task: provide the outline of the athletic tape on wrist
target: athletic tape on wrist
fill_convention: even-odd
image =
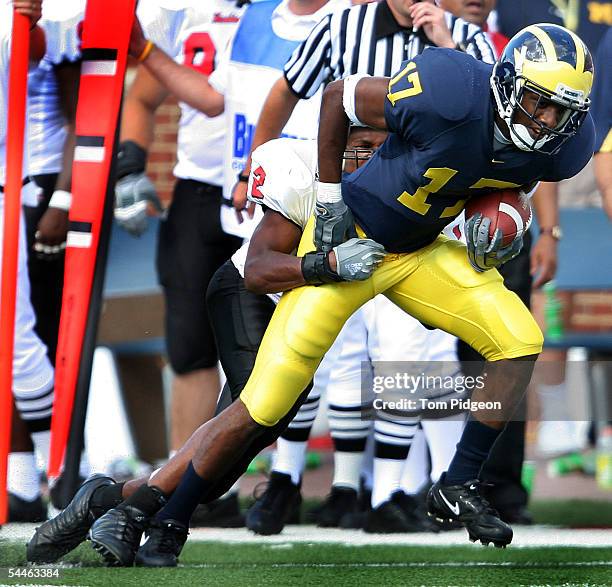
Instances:
[[[317,187],[317,201],[323,203],[336,203],[342,201],[341,183],[332,183],[318,182]]]
[[[60,209],[65,211],[69,211],[71,206],[72,199],[72,195],[70,192],[63,190],[55,190],[49,202],[49,207],[54,208]]]
[[[356,115],[355,102],[355,91],[357,83],[364,77],[370,77],[365,74],[356,74],[344,78],[343,101],[343,106],[346,114],[352,124],[356,126],[367,126],[360,121]]]

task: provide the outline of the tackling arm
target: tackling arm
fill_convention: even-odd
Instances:
[[[274,293],[288,290],[306,283],[301,267],[301,259],[291,253],[298,247],[302,234],[301,229],[278,212],[268,209],[253,234],[250,243],[245,266],[245,285],[248,290],[258,294]]]
[[[385,129],[384,107],[388,84],[388,78],[363,78],[355,82],[353,78],[349,82],[338,80],[328,85],[323,95],[320,116],[318,140],[318,169],[317,200],[315,210],[315,222],[314,241],[318,251],[328,252],[348,239],[357,236],[352,214],[343,201],[341,192],[342,158],[348,134],[349,124],[348,110],[355,123],[355,117],[363,124],[374,128]]]

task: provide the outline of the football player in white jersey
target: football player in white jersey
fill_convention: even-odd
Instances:
[[[53,369],[47,355],[46,348],[34,330],[35,318],[30,299],[30,287],[27,270],[27,252],[24,223],[21,219],[18,251],[13,368],[13,394],[20,419],[14,418],[16,434],[10,447],[8,488],[10,494],[17,495],[32,507],[28,514],[37,514],[42,517],[45,513],[39,502],[40,490],[32,452],[32,445],[24,432],[29,434],[36,450],[43,459],[48,459],[50,422],[53,399]],[[4,194],[8,109],[8,74],[9,70],[13,9],[29,17],[32,23],[30,38],[30,59],[33,65],[41,59],[45,52],[44,32],[36,25],[41,15],[41,0],[14,0],[13,3],[0,3],[0,218],[4,218]],[[38,193],[35,185],[28,177],[27,129],[23,168],[24,185],[22,192],[22,203],[35,204]],[[3,257],[3,238],[4,222],[0,220],[0,262]]]
[[[242,240],[224,232],[219,221],[222,198],[224,140],[226,123],[224,115],[208,116],[180,101],[180,117],[177,144],[177,162],[174,168],[176,180],[171,204],[160,223],[157,250],[157,268],[166,303],[165,335],[169,361],[174,374],[172,385],[170,450],[176,452],[198,426],[213,415],[220,386],[217,364],[218,355],[205,304],[205,293],[210,279],[216,270],[241,244]],[[149,38],[177,63],[188,67],[195,75],[204,79],[214,71],[239,22],[245,2],[233,0],[214,0],[207,2],[192,0],[144,0],[139,3],[138,15]],[[124,104],[119,155],[115,216],[119,224],[134,235],[140,235],[147,227],[147,202],[152,202],[159,212],[161,208],[154,186],[145,173],[147,155],[154,138],[154,114],[170,92],[143,67],[139,67]],[[245,522],[239,511],[236,491],[232,492],[216,512],[225,512],[220,520],[213,512],[201,508],[195,521],[202,524],[240,526]]]
[[[35,205],[24,205],[28,251],[28,268],[31,290],[31,300],[36,316],[35,331],[47,347],[47,353],[51,364],[55,363],[62,298],[64,266],[64,253],[70,201],[72,157],[74,142],[74,126],[80,67],[80,42],[77,29],[83,17],[85,0],[46,0],[39,25],[45,33],[46,53],[37,66],[30,69],[28,78],[29,174],[42,191]],[[22,522],[36,522],[46,518],[46,511],[40,495],[39,476],[27,428],[17,421],[13,437],[21,431],[24,451],[11,456],[11,460],[19,462],[19,474],[9,477],[9,521]],[[56,508],[65,505],[57,501],[59,485],[51,487],[51,500]]]

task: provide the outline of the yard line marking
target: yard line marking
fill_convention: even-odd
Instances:
[[[463,562],[449,561],[447,562],[406,562],[384,563],[295,563],[291,562],[283,563],[211,563],[189,564],[179,564],[179,568],[192,568],[213,569],[246,567],[254,569],[261,568],[425,568],[434,567],[443,568],[480,567],[538,568],[607,567],[612,567],[612,561],[582,561],[570,562],[566,561],[544,562],[516,562],[502,561],[498,562],[484,561],[469,561]]]

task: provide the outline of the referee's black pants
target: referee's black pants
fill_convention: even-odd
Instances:
[[[524,397],[517,409],[514,419],[507,424],[494,445],[488,459],[484,464],[480,475],[482,480],[493,484],[493,487],[485,489],[487,499],[502,515],[506,512],[515,512],[525,507],[528,501],[528,494],[521,481],[525,443],[526,398]],[[531,233],[527,232],[524,238],[524,245],[519,255],[500,268],[506,287],[517,294],[526,306],[530,308],[532,281],[530,273],[530,254],[532,242]],[[458,340],[458,355],[466,370],[474,367],[473,361],[484,361],[483,357],[463,341]]]
[[[252,371],[261,341],[275,309],[275,304],[267,295],[255,294],[246,290],[243,279],[230,259],[216,271],[209,284],[206,300],[220,358],[227,380],[218,405],[217,413],[237,399],[249,378]],[[287,427],[307,397],[313,384],[310,384],[298,399],[287,415],[275,426],[265,429],[262,434],[253,441],[239,461],[234,466],[213,488],[203,501],[208,502],[224,494],[244,472],[254,457],[265,448],[274,442]]]

